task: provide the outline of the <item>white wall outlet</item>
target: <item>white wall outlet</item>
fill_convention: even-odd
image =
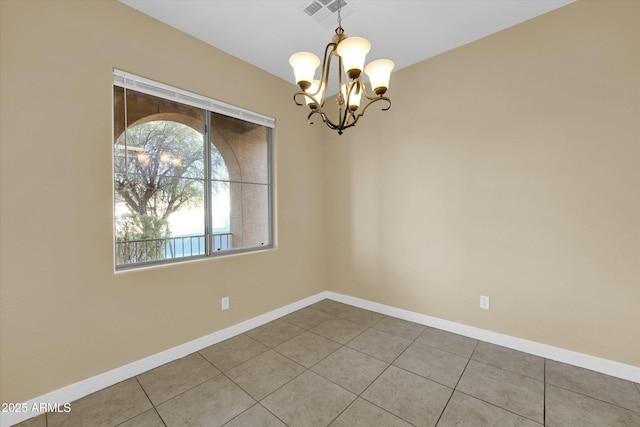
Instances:
[[[490,306],[490,298],[487,296],[480,296],[480,308],[484,309],[489,310]]]
[[[226,310],[229,309],[229,297],[223,297],[221,300],[221,308],[222,310]]]

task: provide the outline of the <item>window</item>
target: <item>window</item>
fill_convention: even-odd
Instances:
[[[120,71],[114,70],[114,207],[115,255],[116,269],[122,269],[268,248],[272,247],[271,129],[275,126],[273,119]]]

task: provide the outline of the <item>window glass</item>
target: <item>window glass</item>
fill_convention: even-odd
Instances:
[[[179,260],[271,247],[271,206],[270,129],[265,126],[230,117],[161,97],[125,88],[116,84],[114,90],[114,207],[115,259],[117,268],[172,262]]]

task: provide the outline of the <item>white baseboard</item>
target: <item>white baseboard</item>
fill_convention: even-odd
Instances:
[[[62,388],[25,402],[27,408],[39,407],[40,404],[60,405],[71,402],[95,392],[185,356],[274,320],[326,298],[372,311],[444,330],[517,350],[635,382],[640,383],[640,367],[633,366],[506,335],[445,320],[398,308],[329,291],[325,291],[197,339],[123,366]],[[8,427],[39,415],[39,411],[0,414],[0,427]]]
[[[78,382],[43,395],[23,403],[27,409],[39,408],[41,404],[60,405],[77,400],[90,394],[185,356],[269,322],[291,313],[328,297],[327,291],[325,291],[226,328],[208,335],[139,360],[112,370]],[[0,413],[0,427],[9,427],[39,415],[39,410],[24,412],[10,412]]]
[[[640,367],[625,364],[544,344],[515,337],[429,316],[406,310],[349,296],[333,292],[328,292],[327,298],[344,303],[390,316],[432,327],[517,350],[538,356],[591,370],[630,381],[640,383]]]

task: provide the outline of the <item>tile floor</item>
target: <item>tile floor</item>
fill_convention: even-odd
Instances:
[[[515,426],[640,427],[640,385],[612,377],[332,301],[324,300],[313,305],[235,337],[95,393],[72,403],[71,413],[49,413],[22,423],[20,427],[103,426],[109,427],[218,426],[236,427],[279,426],[385,427],[402,426]]]

